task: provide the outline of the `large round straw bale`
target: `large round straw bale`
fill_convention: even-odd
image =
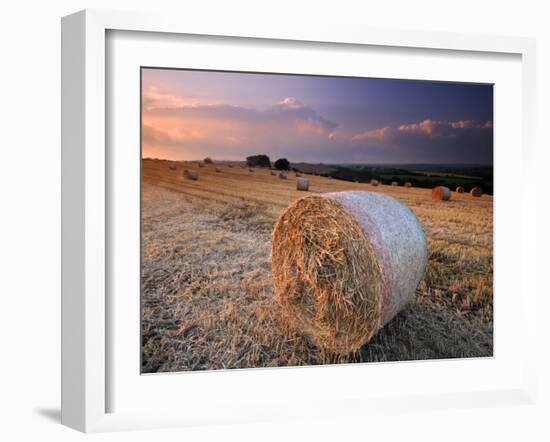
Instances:
[[[476,197],[480,197],[483,195],[483,191],[482,191],[481,187],[475,187],[471,189],[470,194],[471,196]]]
[[[297,180],[297,190],[302,191],[308,191],[309,189],[309,183],[308,179],[300,177]]]
[[[220,173],[222,172],[221,168],[217,167],[215,167],[215,172]]]
[[[461,186],[457,186],[459,187],[456,187],[455,191],[457,192],[455,193],[464,193],[464,188]]]
[[[280,179],[287,179],[287,177],[286,173],[280,172],[278,176],[279,176]]]
[[[192,170],[184,170],[184,177],[188,179],[195,180],[199,179],[198,178],[198,171]]]
[[[348,191],[307,196],[296,201],[280,215],[273,232],[271,256],[275,295],[283,310],[285,318],[314,339],[318,346],[329,352],[343,354],[357,350],[365,343],[412,300],[427,263],[427,241],[419,221],[411,210],[396,199],[375,192]]]
[[[450,189],[444,186],[438,186],[432,189],[432,199],[435,200],[441,200],[446,201],[450,200],[451,197],[451,193]]]
[[[378,186],[379,185],[379,181],[375,179],[371,179],[370,182],[370,184],[374,186]]]
[[[405,182],[404,186],[408,188],[411,188],[412,187],[412,183],[410,182]]]
[[[392,181],[391,185],[394,186],[398,186],[398,182],[394,181]]]

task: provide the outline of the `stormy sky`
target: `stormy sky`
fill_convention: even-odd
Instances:
[[[286,156],[291,162],[336,163],[418,163],[493,164],[493,86],[489,85],[401,80],[197,71],[143,68],[142,73],[142,156],[179,160],[201,159],[207,156],[220,160],[243,160],[247,155],[266,154],[273,160]]]

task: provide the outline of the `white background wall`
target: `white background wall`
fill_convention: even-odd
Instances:
[[[0,197],[0,438],[4,440],[82,440],[86,436],[59,426],[60,291],[60,17],[84,8],[135,10],[168,10],[178,14],[216,15],[230,20],[234,15],[260,21],[308,23],[312,20],[329,23],[346,23],[383,28],[399,28],[532,36],[538,38],[538,171],[531,184],[544,191],[550,146],[546,123],[549,119],[550,41],[550,13],[544,9],[544,1],[470,1],[390,0],[379,2],[337,0],[329,1],[276,0],[271,2],[239,0],[204,1],[82,0],[35,1],[21,0],[3,4],[0,11]],[[206,440],[338,440],[361,438],[439,440],[550,440],[550,430],[547,423],[550,413],[548,324],[540,320],[540,400],[536,406],[381,415],[359,421],[342,419],[322,422],[305,422],[95,435],[95,440]],[[549,239],[543,224],[549,225],[547,208],[543,211],[541,194],[539,209],[539,267],[541,275]],[[549,311],[550,307],[541,278],[539,312]]]

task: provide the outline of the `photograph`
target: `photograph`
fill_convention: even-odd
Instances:
[[[141,250],[140,349],[142,374],[179,372],[493,357],[493,227],[494,197],[493,84],[285,73],[219,71],[142,66],[140,74],[140,110],[141,146],[136,146],[136,155],[141,155]]]

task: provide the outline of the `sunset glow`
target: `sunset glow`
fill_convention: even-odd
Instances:
[[[273,159],[286,156],[291,162],[362,163],[438,163],[493,164],[493,87],[489,85],[331,77],[215,72],[147,68],[142,70],[142,156],[178,160],[194,160],[208,156],[221,160],[243,160],[247,155],[266,154]]]

